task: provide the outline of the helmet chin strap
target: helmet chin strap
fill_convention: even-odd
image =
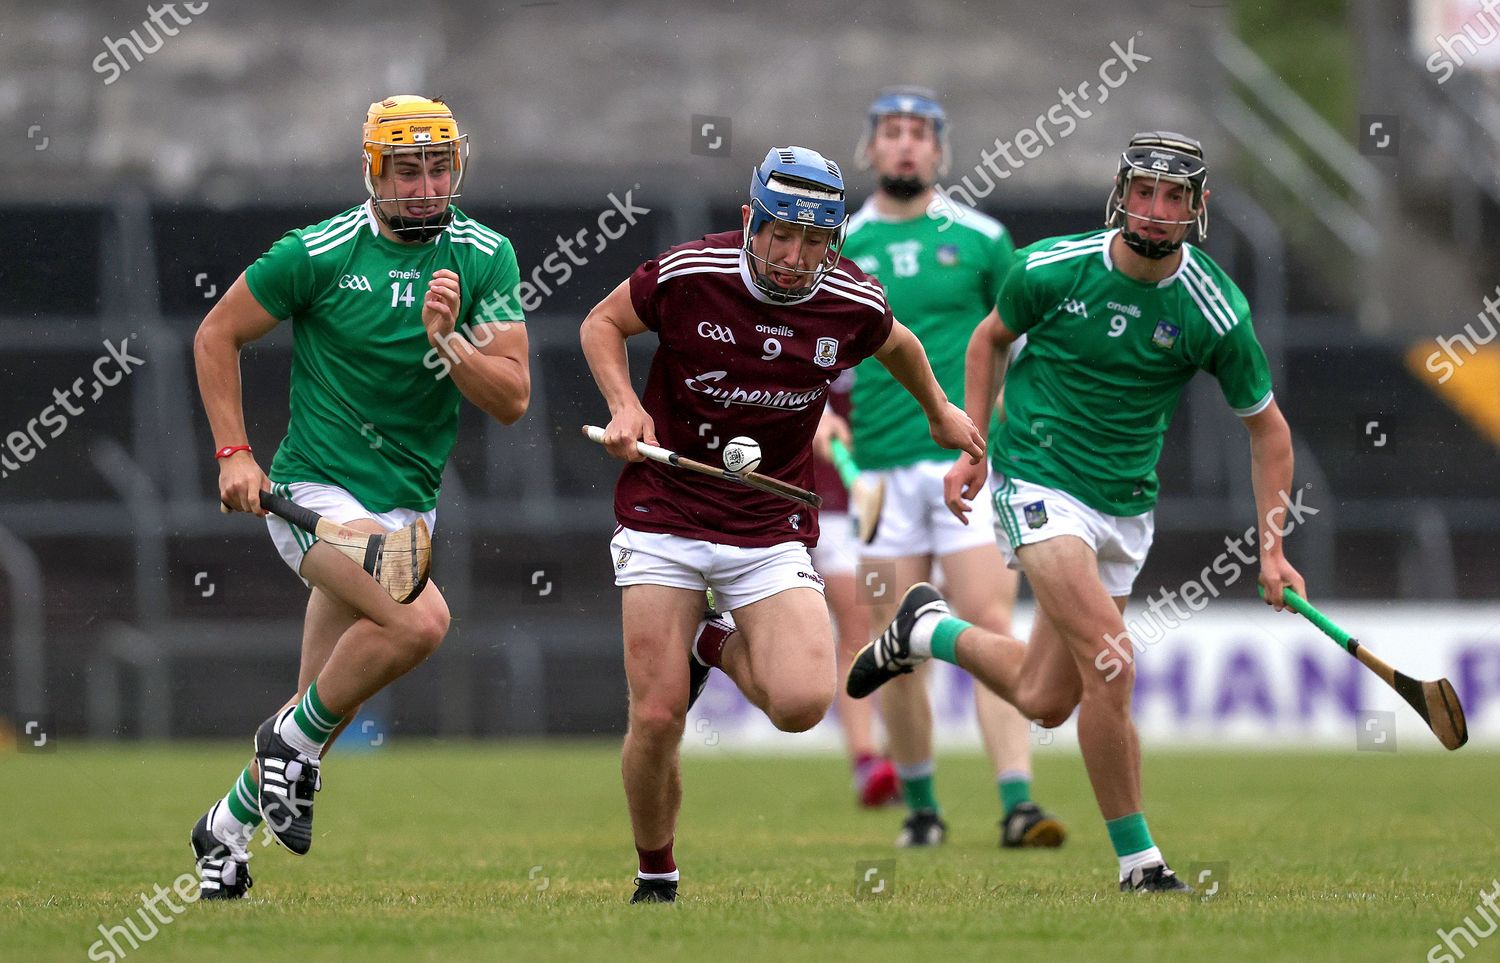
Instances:
[[[447,228],[453,217],[453,209],[451,204],[438,214],[422,218],[416,218],[395,214],[388,215],[383,211],[381,203],[375,203],[376,214],[402,242],[418,243],[427,241],[442,233]]]
[[[1181,248],[1184,240],[1170,241],[1161,241],[1149,239],[1138,233],[1122,229],[1120,235],[1125,244],[1134,252],[1141,256],[1153,260],[1160,260],[1167,257]]]
[[[913,176],[893,176],[881,175],[878,179],[880,190],[896,200],[905,201],[913,199],[924,191],[928,185],[918,178]]]

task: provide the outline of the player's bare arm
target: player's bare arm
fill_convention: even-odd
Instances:
[[[982,434],[964,412],[949,401],[937,381],[921,343],[908,328],[896,320],[884,344],[874,355],[892,375],[920,404],[928,420],[932,437],[942,447],[967,452],[976,463],[983,463],[985,442]]]
[[[614,457],[629,461],[644,460],[634,445],[637,440],[659,445],[652,420],[642,405],[630,381],[626,339],[649,330],[637,314],[631,301],[628,279],[621,283],[590,311],[581,326],[580,339],[589,367],[611,413],[611,420],[605,429],[604,446]]]
[[[1284,609],[1283,589],[1290,588],[1306,598],[1304,579],[1284,556],[1283,532],[1286,527],[1286,505],[1291,502],[1294,456],[1290,429],[1274,399],[1263,411],[1242,419],[1250,435],[1253,486],[1256,504],[1260,551],[1260,583],[1264,589],[1265,601],[1279,610]]]
[[[528,338],[525,324],[512,322],[500,325],[488,342],[474,353],[453,347],[452,336],[459,313],[461,297],[458,276],[451,270],[441,269],[433,273],[423,305],[422,318],[430,344],[450,362],[449,373],[461,395],[506,426],[513,424],[525,413],[529,404],[530,380],[528,361]]]
[[[216,449],[248,445],[248,435],[244,421],[239,356],[242,346],[267,335],[279,322],[255,300],[242,274],[209,311],[195,335],[193,349],[198,384],[212,432]],[[259,505],[259,493],[270,484],[251,451],[242,450],[219,460],[219,493],[221,501],[233,509],[263,516],[267,513]]]
[[[988,425],[999,396],[1003,377],[1001,364],[1010,346],[1019,337],[1005,325],[996,310],[992,309],[972,333],[965,355],[965,412],[975,425]],[[982,494],[988,473],[988,465],[959,458],[944,477],[944,499],[951,512],[965,524],[974,499]]]

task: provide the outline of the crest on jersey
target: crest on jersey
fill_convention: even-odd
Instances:
[[[1038,501],[1024,506],[1023,511],[1025,520],[1031,529],[1037,529],[1046,525],[1048,518],[1044,501]]]
[[[1180,328],[1164,320],[1158,322],[1152,337],[1152,343],[1160,348],[1170,350],[1174,345],[1180,333]]]
[[[935,253],[936,259],[941,266],[953,266],[957,264],[959,260],[959,253],[957,245],[953,244],[943,244],[938,247]]]
[[[816,364],[825,368],[833,366],[837,360],[838,340],[833,338],[819,338],[816,343],[815,352],[813,359]]]

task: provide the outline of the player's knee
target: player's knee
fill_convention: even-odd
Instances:
[[[1040,727],[1047,729],[1052,729],[1062,725],[1071,717],[1077,705],[1077,701],[1052,700],[1041,704],[1032,718]]]
[[[659,702],[644,700],[631,703],[629,711],[629,727],[632,734],[653,743],[676,744],[682,737],[685,727],[685,709]]]
[[[1134,687],[1135,673],[1134,660],[1129,652],[1120,658],[1114,649],[1101,649],[1100,659],[1082,672],[1082,698],[1107,702],[1113,704],[1128,705]]]
[[[1055,688],[1049,691],[1022,692],[1018,701],[1018,708],[1026,718],[1047,729],[1057,728],[1068,720],[1079,705],[1080,693],[1073,690],[1059,690]]]
[[[423,659],[435,652],[447,634],[451,621],[450,614],[445,604],[440,601],[436,604],[429,604],[410,612],[410,617],[405,634],[409,653],[419,659]]]
[[[822,720],[831,702],[831,697],[824,697],[820,694],[807,693],[770,699],[766,714],[775,727],[782,731],[793,733],[804,732],[814,727]]]

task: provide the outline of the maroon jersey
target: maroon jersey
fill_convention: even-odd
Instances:
[[[837,470],[831,461],[814,456],[814,483],[813,490],[823,498],[822,513],[846,513],[850,510],[848,493]],[[834,413],[848,420],[852,409],[851,394],[855,372],[851,369],[844,372],[830,387],[827,406]]]
[[[677,247],[637,268],[629,280],[634,311],[659,338],[643,400],[661,445],[693,459],[720,466],[722,446],[733,436],[749,436],[760,443],[763,460],[756,470],[807,489],[813,485],[812,442],[832,381],[883,346],[894,322],[881,287],[844,258],[811,297],[794,304],[775,304],[756,288],[741,249],[741,232],[715,234]],[[627,528],[743,547],[763,547],[794,540],[815,546],[818,535],[816,511],[792,501],[728,482],[647,461],[626,465],[615,490],[616,521]]]

